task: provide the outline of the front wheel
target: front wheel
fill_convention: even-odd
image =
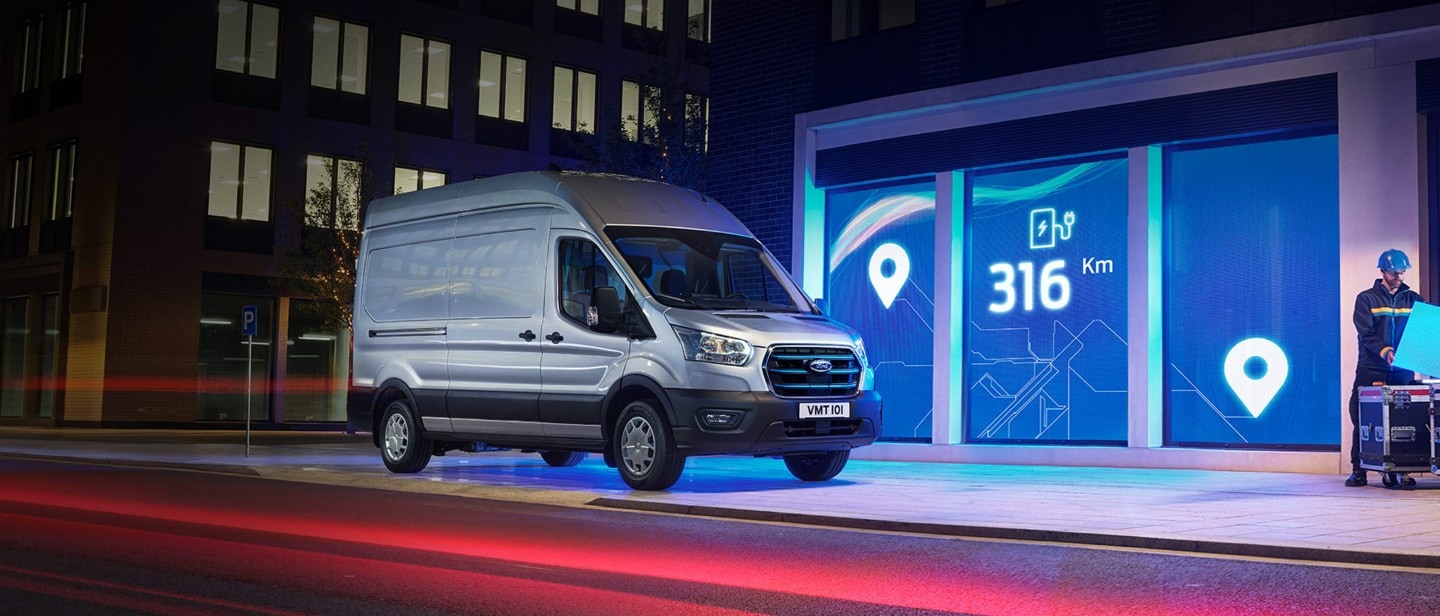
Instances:
[[[382,423],[383,429],[381,447],[382,457],[386,466],[393,473],[415,473],[425,468],[429,461],[433,452],[433,445],[429,438],[422,434],[418,421],[408,401],[403,398],[389,403],[382,414]]]
[[[816,454],[784,455],[784,461],[791,474],[803,481],[813,482],[826,481],[838,475],[847,463],[849,455],[849,450],[840,450]]]
[[[623,480],[632,488],[638,490],[663,490],[672,486],[678,479],[684,467],[684,457],[677,450],[668,424],[656,410],[658,403],[651,401],[635,401],[627,405],[621,413],[612,434],[612,447],[618,462],[617,467]]]
[[[586,452],[555,451],[550,450],[540,452],[542,459],[551,466],[556,467],[572,467],[577,465],[587,457]]]

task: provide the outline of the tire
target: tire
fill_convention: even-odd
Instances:
[[[391,402],[386,406],[381,419],[381,437],[380,446],[383,460],[387,468],[393,473],[414,473],[423,470],[427,465],[433,452],[433,444],[421,431],[419,423],[409,401],[403,398]]]
[[[826,481],[832,479],[842,471],[848,460],[850,450],[840,450],[816,454],[786,455],[784,461],[786,466],[793,476],[803,481],[812,482]]]
[[[586,452],[551,451],[541,451],[540,454],[546,463],[554,467],[571,467],[576,465],[587,458]]]
[[[670,426],[656,410],[658,403],[652,400],[630,402],[622,411],[612,433],[612,446],[621,477],[632,489],[651,491],[668,489],[677,481],[684,468],[684,457],[676,448]]]

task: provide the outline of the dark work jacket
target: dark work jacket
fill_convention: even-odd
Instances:
[[[1415,303],[1424,301],[1422,297],[1403,283],[1393,295],[1384,287],[1382,280],[1376,279],[1373,287],[1357,294],[1353,319],[1358,334],[1359,354],[1356,373],[1380,376],[1389,374],[1393,371],[1402,372],[1410,376],[1394,374],[1386,382],[1401,382],[1413,379],[1413,372],[1395,370],[1383,356],[1388,352],[1393,352],[1401,340],[1409,316]]]

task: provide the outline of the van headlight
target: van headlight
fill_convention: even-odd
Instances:
[[[687,360],[737,366],[745,365],[753,355],[753,348],[747,341],[678,326],[672,326],[681,342],[683,351]]]
[[[868,359],[868,355],[862,338],[857,336],[855,339],[855,349],[858,360],[862,368],[869,366]]]

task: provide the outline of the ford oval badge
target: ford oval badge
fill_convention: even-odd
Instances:
[[[819,374],[828,373],[832,368],[832,364],[829,360],[823,359],[815,359],[808,362],[807,367],[810,371]]]

